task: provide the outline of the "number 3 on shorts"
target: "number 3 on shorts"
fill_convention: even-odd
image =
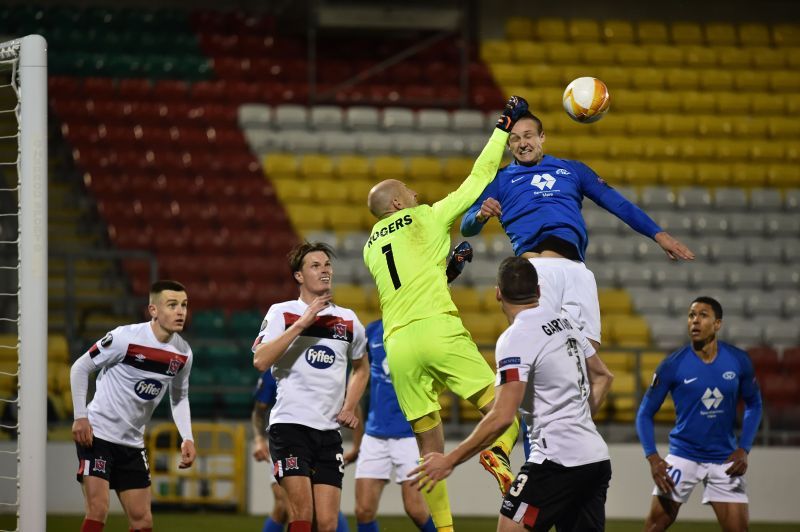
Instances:
[[[520,473],[517,477],[514,482],[509,492],[510,495],[515,497],[519,496],[523,489],[528,479],[528,475]]]
[[[339,463],[339,469],[340,473],[344,473],[345,463],[344,465],[343,454],[341,453],[336,453],[336,458]]]

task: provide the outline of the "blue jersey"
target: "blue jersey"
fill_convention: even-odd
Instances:
[[[462,218],[461,231],[464,236],[472,236],[480,232],[484,224],[475,219],[483,201],[490,197],[499,201],[502,211],[500,222],[510,239],[515,255],[533,250],[548,237],[557,237],[572,244],[581,260],[585,260],[585,252],[588,241],[586,226],[581,211],[583,198],[587,197],[621,219],[638,232],[650,238],[662,230],[649,216],[602,180],[592,169],[580,161],[564,160],[546,154],[536,166],[519,165],[516,161],[500,170],[478,199]]]
[[[277,385],[270,368],[260,375],[254,395],[255,401],[271,406],[275,404],[277,392]]]
[[[394,389],[391,380],[383,342],[384,330],[382,320],[377,320],[366,326],[367,346],[367,351],[370,363],[370,402],[365,431],[370,436],[385,438],[392,438],[413,437],[413,432],[401,409]]]
[[[636,420],[637,430],[647,456],[656,452],[653,431],[653,416],[660,407],[668,392],[672,395],[676,411],[676,423],[669,437],[671,454],[697,462],[724,463],[726,458],[738,447],[734,432],[736,421],[736,408],[740,397],[746,404],[741,437],[738,446],[748,451],[752,446],[761,416],[761,399],[752,364],[747,353],[723,342],[718,342],[717,357],[708,365],[688,345],[664,359],[655,372],[652,383],[641,403]]]

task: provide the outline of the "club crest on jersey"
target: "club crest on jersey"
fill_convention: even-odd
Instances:
[[[182,366],[182,362],[180,358],[175,356],[170,359],[168,368],[166,372],[169,375],[176,375],[180,370]]]
[[[722,375],[725,380],[732,380],[736,378],[736,373],[732,371],[727,371]]]
[[[163,384],[157,380],[153,379],[145,379],[137,382],[134,387],[136,395],[145,400],[153,400],[159,395],[163,387]]]
[[[298,462],[298,458],[293,456],[291,456],[285,459],[285,470],[298,470],[299,468]]]
[[[558,169],[557,169],[555,173],[558,175],[571,175],[569,171],[565,169],[560,168]]]
[[[91,470],[102,473],[106,473],[106,460],[101,458],[95,458],[94,461],[93,469]]]
[[[342,339],[347,340],[347,328],[345,323],[335,323],[332,328],[333,334],[333,339]]]
[[[103,348],[107,348],[111,345],[113,341],[113,337],[111,333],[109,332],[101,339],[100,344]]]
[[[336,356],[334,351],[329,347],[322,345],[314,345],[307,350],[305,354],[305,358],[308,364],[317,369],[326,369],[330,367],[334,364]]]

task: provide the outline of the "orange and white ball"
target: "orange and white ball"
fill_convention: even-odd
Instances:
[[[581,77],[572,81],[566,88],[563,95],[563,106],[568,115],[574,120],[580,123],[591,123],[600,120],[608,110],[610,105],[610,97],[607,87],[603,81],[593,77]]]

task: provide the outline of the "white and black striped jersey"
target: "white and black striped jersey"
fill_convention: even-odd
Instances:
[[[117,327],[92,346],[87,353],[97,368],[101,370],[97,377],[95,394],[88,406],[88,418],[95,436],[108,441],[131,447],[144,447],[143,435],[146,423],[150,420],[154,410],[169,387],[172,405],[188,399],[189,378],[192,362],[192,352],[187,342],[175,332],[166,344],[157,340],[149,322]],[[190,428],[180,431],[183,439],[192,439]],[[176,419],[176,424],[181,428],[180,420]],[[190,426],[190,419],[183,426]]]
[[[541,463],[546,459],[568,467],[572,467],[609,459],[608,447],[599,433],[591,417],[589,402],[590,387],[585,358],[595,355],[594,349],[579,329],[568,320],[541,306],[518,313],[513,323],[498,339],[496,348],[497,374],[497,386],[514,381],[528,382],[520,411],[528,427],[528,437],[531,447],[530,462]]]
[[[364,327],[352,310],[331,304],[318,314],[316,321],[291,343],[285,353],[272,367],[272,373],[277,383],[277,398],[270,414],[269,424],[290,423],[299,424],[319,430],[334,430],[339,428],[336,418],[343,405],[346,390],[348,359],[355,360],[364,356],[366,344]],[[253,352],[261,344],[277,338],[303,315],[308,305],[298,299],[272,305],[268,311],[253,346]]]

